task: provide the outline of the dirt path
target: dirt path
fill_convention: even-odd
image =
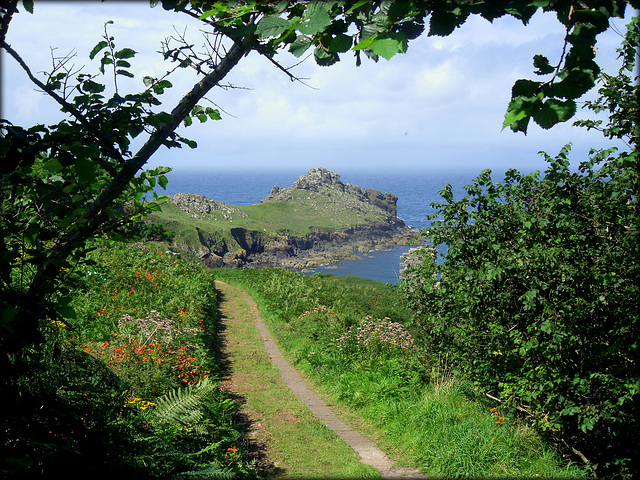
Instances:
[[[223,298],[231,298],[232,294],[239,295],[246,302],[244,307],[248,306],[250,316],[259,334],[267,354],[280,373],[281,378],[293,394],[300,399],[310,412],[341,438],[359,455],[361,463],[371,466],[380,472],[383,477],[389,479],[408,478],[422,479],[427,477],[420,474],[418,470],[404,467],[395,467],[393,461],[371,441],[356,431],[337,416],[317,394],[310,389],[297,371],[285,360],[260,315],[255,301],[244,291],[231,286],[223,282],[216,281],[216,285],[223,294]],[[246,384],[247,378],[242,379],[243,386],[236,383],[237,375],[233,374],[226,378],[225,382],[232,391],[241,394],[251,389],[251,385]],[[224,320],[233,321],[235,306],[228,304],[223,300],[220,309]],[[260,422],[254,419],[256,437],[260,437]],[[227,342],[234,342],[239,340],[228,335]],[[259,412],[253,412],[253,416],[259,419]],[[227,359],[232,363],[237,359]],[[268,450],[268,444],[262,446]]]

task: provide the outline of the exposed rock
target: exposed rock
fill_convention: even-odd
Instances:
[[[417,235],[417,231],[406,226],[397,216],[397,196],[392,193],[383,193],[374,189],[367,189],[340,181],[340,175],[323,168],[317,167],[301,177],[289,188],[273,187],[268,197],[262,203],[289,201],[293,199],[293,194],[297,189],[310,194],[304,195],[296,194],[297,200],[313,207],[320,194],[332,198],[325,210],[318,210],[318,215],[330,216],[346,210],[363,212],[370,215],[372,211],[378,220],[372,223],[351,226],[340,230],[316,230],[305,236],[287,235],[269,236],[264,233],[231,226],[226,240],[205,234],[197,227],[197,245],[175,242],[175,246],[190,252],[212,268],[223,267],[265,266],[272,265],[302,270],[347,259],[358,258],[356,252],[389,249],[398,244],[405,244]],[[232,220],[248,216],[239,208],[195,194],[177,193],[171,201],[188,215],[200,221],[210,218]]]
[[[319,193],[342,193],[354,196],[356,200],[373,205],[386,211],[393,216],[397,216],[397,203],[398,197],[392,193],[383,193],[375,189],[367,189],[348,183],[342,183],[340,179],[340,175],[321,167],[316,167],[311,169],[308,173],[302,176],[293,184],[291,188],[282,188],[274,185],[270,194],[267,198],[262,200],[262,203],[290,200],[292,198],[291,191],[296,189]]]
[[[212,214],[214,212],[220,212],[225,219],[231,219],[235,216],[246,217],[245,213],[233,206],[214,200],[208,198],[202,195],[186,193],[176,193],[171,201],[179,207],[184,212],[190,216],[197,219],[201,219],[206,215]]]

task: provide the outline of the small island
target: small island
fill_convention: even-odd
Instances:
[[[397,195],[341,182],[340,175],[318,166],[301,177],[289,188],[273,187],[269,195],[258,204],[246,206],[233,206],[195,194],[178,193],[162,207],[162,212],[153,213],[147,221],[161,226],[165,230],[172,233],[168,249],[183,256],[195,257],[212,268],[277,266],[302,270],[347,259],[359,259],[355,253],[389,249],[397,245],[405,245],[418,233],[397,217]]]

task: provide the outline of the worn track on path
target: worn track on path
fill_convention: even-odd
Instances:
[[[282,379],[294,395],[300,399],[314,415],[341,438],[359,455],[361,463],[373,467],[379,471],[384,479],[423,479],[428,478],[416,469],[404,467],[396,467],[394,462],[370,440],[354,429],[337,416],[327,405],[306,383],[302,377],[282,355],[275,341],[268,330],[264,321],[261,317],[256,303],[247,292],[220,281],[216,281],[217,288],[224,293],[236,289],[247,303],[251,317],[258,331],[267,354],[280,373]],[[222,299],[223,324],[226,317],[233,315],[233,309],[225,305]],[[233,391],[233,375],[225,379]]]

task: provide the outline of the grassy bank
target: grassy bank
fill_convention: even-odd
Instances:
[[[216,353],[219,347],[217,309],[218,303],[211,271],[184,263],[160,251],[133,244],[100,245],[90,256],[91,262],[68,274],[76,277],[72,306],[77,315],[66,322],[51,320],[42,326],[49,340],[41,351],[34,351],[29,370],[19,378],[22,401],[16,405],[7,405],[2,423],[5,436],[0,470],[5,478],[26,478],[59,474],[68,478],[121,475],[127,478],[183,478],[200,475],[204,478],[256,477],[257,472],[246,452],[235,417],[239,407],[216,381],[219,371]]]
[[[301,370],[356,422],[358,417],[363,418],[362,427],[401,464],[421,468],[425,474],[437,477],[468,477],[479,478],[512,477],[581,478],[586,475],[578,468],[570,465],[511,412],[502,411],[499,404],[477,396],[471,386],[447,372],[433,370],[432,366],[439,363],[419,349],[419,339],[411,336],[411,315],[393,286],[354,278],[315,275],[310,277],[278,269],[218,270],[216,276],[247,289],[258,302],[271,331],[290,360]]]

